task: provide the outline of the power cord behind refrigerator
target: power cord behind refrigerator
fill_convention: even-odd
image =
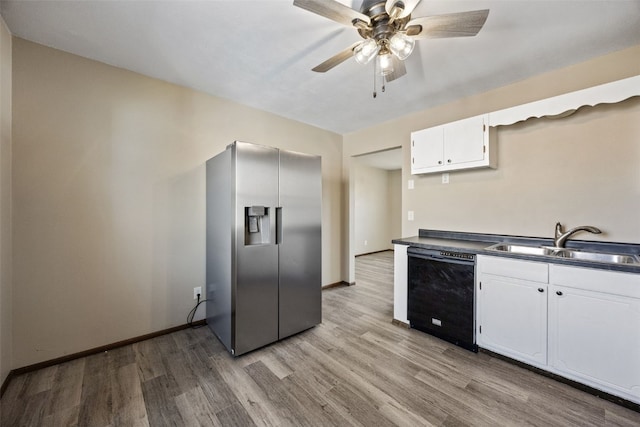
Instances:
[[[187,324],[190,328],[195,329],[204,326],[203,324],[194,325],[193,323],[193,319],[200,304],[207,301],[207,299],[200,300],[200,294],[197,294],[197,302],[196,304],[187,315]]]

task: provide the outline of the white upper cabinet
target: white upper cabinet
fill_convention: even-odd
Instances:
[[[412,173],[418,173],[414,170],[426,170],[443,166],[444,150],[444,126],[437,126],[435,127],[426,129],[412,133]]]
[[[412,174],[434,173],[453,170],[483,167],[495,167],[495,160],[494,145],[489,137],[488,116],[486,114],[418,131],[412,133],[412,142],[411,146],[412,158],[411,168]]]
[[[485,122],[486,116],[482,115],[471,118],[444,126],[444,142],[445,140],[444,160],[448,165],[481,162],[485,159],[486,144],[487,140],[484,135],[487,135]]]

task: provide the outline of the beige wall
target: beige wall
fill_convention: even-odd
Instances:
[[[390,233],[390,216],[388,194],[388,171],[363,164],[356,160],[353,177],[355,181],[354,225],[355,229],[354,250],[356,255],[387,249]]]
[[[12,68],[12,43],[11,36],[2,18],[0,18],[0,385],[4,382],[11,368],[12,338],[12,308],[11,241],[11,114]]]
[[[402,215],[404,236],[414,235],[421,228],[550,237],[557,219],[570,227],[590,223],[606,231],[599,236],[581,234],[578,238],[640,243],[640,119],[640,100],[634,99],[615,105],[584,108],[571,117],[559,120],[540,119],[498,129],[498,169],[455,172],[450,173],[450,185],[440,184],[440,175],[410,176],[410,133],[416,130],[640,74],[640,46],[621,51],[569,67],[544,74],[485,93],[411,115],[344,136],[343,161],[343,176],[349,177],[352,156],[402,145],[404,153]],[[343,236],[347,255],[345,275],[353,279],[353,250],[350,246],[351,233],[348,229]],[[407,221],[407,210],[415,211],[415,221]],[[415,179],[415,190],[407,190],[408,179]]]
[[[559,221],[569,227],[588,224],[598,226],[604,233],[598,236],[586,233],[576,235],[577,239],[640,243],[640,97],[614,105],[605,105],[581,110],[571,117],[557,120],[531,120],[521,124],[498,129],[498,169],[450,173],[450,184],[442,185],[439,174],[418,176],[415,181],[416,188],[409,196],[407,208],[415,211],[415,221],[404,225],[409,228],[408,234],[416,234],[418,227],[449,230],[486,232],[501,234],[552,237],[555,223]],[[424,204],[425,200],[438,202]]]
[[[402,169],[397,169],[399,170],[387,171],[387,178],[388,205],[389,215],[389,236],[387,243],[387,247],[390,249],[394,249],[391,240],[402,237]]]
[[[2,70],[13,61],[13,73],[2,73],[1,115],[3,136],[13,127],[13,164],[2,153],[0,213],[13,201],[13,228],[5,215],[2,219],[0,244],[10,247],[13,229],[13,265],[6,268],[7,252],[2,256],[0,367],[3,375],[8,368],[5,355],[12,350],[12,369],[184,323],[184,318],[192,303],[192,288],[204,284],[204,161],[236,139],[323,155],[323,285],[353,278],[353,182],[350,178],[352,156],[402,146],[405,160],[402,175],[402,235],[410,236],[422,228],[543,236],[549,236],[557,219],[571,226],[588,223],[601,227],[607,233],[589,238],[640,243],[640,225],[636,215],[640,207],[638,98],[615,105],[584,109],[564,120],[533,120],[498,130],[499,169],[451,173],[450,185],[439,184],[439,175],[411,177],[409,169],[411,131],[639,74],[640,46],[411,115],[358,132],[342,136],[227,101],[14,38],[13,59],[6,49],[12,39],[2,32]],[[13,74],[13,118],[6,108]],[[415,210],[416,220],[408,223],[405,211]],[[416,190],[407,190],[407,179],[416,179]],[[14,316],[5,320],[12,307]]]
[[[321,155],[323,176],[323,285],[340,281],[341,150],[342,136],[207,95],[15,38],[13,49],[13,162],[14,240],[13,369],[185,323],[187,313],[193,305],[193,287],[205,285],[205,161],[236,139]]]

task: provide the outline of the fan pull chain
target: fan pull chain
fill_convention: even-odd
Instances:
[[[377,97],[376,86],[376,79],[377,69],[376,63],[378,62],[374,60],[373,71],[373,97],[374,99]]]

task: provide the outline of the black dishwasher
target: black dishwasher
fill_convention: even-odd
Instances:
[[[477,352],[474,321],[475,317],[474,291],[475,273],[475,254],[409,247],[407,251],[408,257],[408,319],[411,327],[433,335],[469,350]]]

